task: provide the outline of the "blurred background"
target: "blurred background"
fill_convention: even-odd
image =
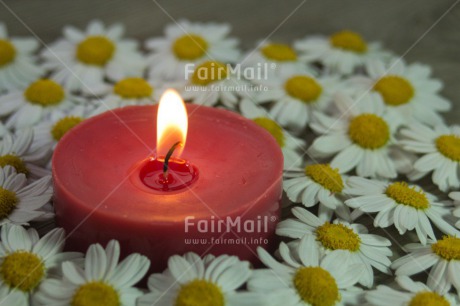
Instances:
[[[421,62],[431,66],[435,77],[440,79],[446,84],[442,93],[454,103],[454,109],[447,117],[450,123],[459,122],[460,104],[460,0],[332,0],[234,0],[228,1],[206,0],[200,1],[166,0],[0,0],[0,20],[6,23],[11,34],[18,35],[31,35],[31,31],[46,43],[50,42],[60,36],[62,27],[68,23],[82,28],[92,19],[97,18],[107,23],[121,22],[125,24],[128,36],[140,39],[161,35],[165,25],[179,19],[184,18],[194,21],[213,21],[230,23],[233,28],[233,36],[240,38],[242,48],[247,49],[254,47],[257,41],[268,36],[275,41],[290,42],[309,34],[329,34],[342,29],[348,29],[361,33],[367,41],[380,41],[388,48],[401,55],[409,62]]]

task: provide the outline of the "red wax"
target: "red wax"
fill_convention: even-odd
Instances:
[[[53,157],[53,174],[55,190],[54,202],[58,225],[64,228],[68,234],[67,249],[85,251],[89,244],[98,242],[104,244],[111,239],[119,240],[124,254],[138,252],[150,257],[154,271],[160,271],[165,268],[168,257],[190,251],[200,254],[232,254],[256,263],[255,251],[258,246],[269,247],[280,215],[280,200],[282,192],[283,157],[280,148],[271,135],[251,121],[229,111],[201,106],[187,105],[189,124],[186,145],[180,158],[187,162],[171,159],[169,175],[173,176],[166,189],[162,181],[162,165],[155,157],[157,106],[132,106],[105,113],[87,120],[66,134],[58,144]]]
[[[166,192],[171,191],[179,191],[192,185],[198,178],[198,170],[188,162],[184,160],[171,158],[169,165],[169,169],[168,174],[165,175],[164,170],[164,159],[153,157],[146,160],[141,166],[139,175],[142,182],[147,186],[154,190]]]

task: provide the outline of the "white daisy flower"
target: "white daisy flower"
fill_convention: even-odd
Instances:
[[[423,245],[416,243],[406,245],[405,248],[409,254],[395,260],[391,267],[396,270],[395,274],[398,276],[409,276],[431,269],[428,275],[427,286],[442,295],[448,293],[452,286],[460,293],[460,238],[452,236],[445,236],[439,240],[429,240],[427,245]]]
[[[350,210],[344,203],[344,198],[346,194],[346,176],[342,175],[339,169],[334,169],[328,164],[309,164],[303,169],[295,169],[290,171],[283,183],[284,189],[289,199],[295,203],[301,203],[306,207],[312,207],[319,203],[319,210],[318,214],[325,220],[330,220],[334,213],[344,220],[351,221]]]
[[[17,172],[25,174],[29,178],[33,179],[42,177],[51,174],[40,166],[48,156],[49,152],[49,148],[45,147],[40,148],[36,148],[33,146],[34,134],[32,129],[25,129],[18,131],[14,136],[10,133],[5,134],[3,138],[0,142],[0,167],[4,167],[8,165],[14,167]]]
[[[5,122],[6,127],[13,129],[20,129],[33,126],[39,122],[48,119],[51,113],[56,110],[60,110],[64,111],[82,102],[82,99],[73,95],[59,84],[52,80],[48,79],[39,79],[29,85],[26,89],[13,91],[0,97],[0,103],[2,107],[0,110],[0,116],[9,116]]]
[[[82,90],[85,94],[98,94],[105,88],[104,79],[107,78],[112,81],[116,81],[129,76],[142,76],[145,66],[143,57],[138,49],[138,44],[135,40],[127,39],[123,39],[124,29],[123,25],[119,24],[115,24],[106,28],[101,21],[93,20],[87,27],[86,31],[83,32],[76,28],[71,26],[66,26],[63,31],[64,37],[52,44],[49,49],[43,50],[42,55],[45,60],[44,66],[48,69],[53,71],[52,78],[63,85],[68,89],[72,91]]]
[[[360,34],[348,30],[344,30],[333,34],[329,37],[319,36],[308,36],[301,40],[296,41],[294,45],[299,54],[299,60],[311,63],[317,62],[324,66],[327,71],[347,75],[353,73],[357,68],[362,67],[367,60],[376,58],[381,59],[389,58],[390,54],[382,49],[379,43],[369,43],[364,40]]]
[[[183,256],[176,255],[171,257],[168,262],[168,268],[164,273],[151,275],[148,282],[148,286],[151,292],[138,299],[138,306],[148,306],[152,305],[163,306],[178,305],[176,306],[195,305],[232,306],[245,306],[266,305],[267,302],[263,296],[255,293],[236,291],[246,283],[252,272],[248,262],[239,260],[236,256],[223,255],[218,257],[212,255],[208,255],[202,259],[196,253],[188,253]]]
[[[32,147],[37,148],[49,148],[50,151],[53,151],[59,141],[68,131],[86,119],[93,110],[93,106],[89,105],[79,105],[71,110],[65,112],[57,110],[51,113],[50,119],[40,123],[34,127],[34,138]],[[50,160],[47,164],[47,168],[50,169],[51,165]]]
[[[389,267],[391,263],[388,257],[392,256],[392,251],[390,250],[391,242],[386,238],[376,235],[369,234],[367,228],[360,224],[352,224],[338,219],[331,223],[323,218],[319,218],[304,208],[296,207],[291,210],[296,219],[284,220],[278,224],[276,232],[278,235],[298,239],[300,239],[306,235],[313,236],[316,242],[315,246],[320,252],[321,256],[331,257],[331,261],[335,261],[342,262],[349,265],[360,263],[364,265],[364,272],[359,280],[359,283],[370,288],[373,286],[374,278],[373,268],[385,273],[390,273]],[[280,253],[287,252],[286,246],[284,245],[280,246]]]
[[[420,282],[415,282],[407,276],[400,276],[395,279],[397,283],[402,290],[396,290],[384,285],[380,285],[374,290],[366,292],[365,297],[370,304],[376,306],[386,306],[390,305],[395,306],[408,306],[406,305],[415,306],[428,305],[451,306],[457,306],[458,302],[457,298],[451,294],[440,294],[432,290],[426,285]]]
[[[451,109],[451,105],[449,101],[439,95],[439,92],[442,88],[442,83],[438,80],[430,78],[431,70],[429,66],[418,64],[407,65],[400,59],[396,59],[386,65],[383,61],[375,60],[369,61],[366,66],[368,76],[358,76],[349,80],[350,84],[355,84],[359,87],[366,90],[372,89],[372,91],[378,93],[391,112],[392,111],[403,118],[401,118],[404,124],[409,125],[413,120],[433,126],[443,123],[444,121],[439,112],[445,112]]]
[[[34,52],[39,48],[39,44],[37,40],[33,38],[8,37],[6,26],[0,22],[0,91],[15,89],[23,89],[32,81],[42,75],[43,71],[35,62]]]
[[[453,216],[460,218],[460,192],[451,192],[449,195],[449,196],[454,202],[455,207],[453,211]],[[456,225],[457,228],[460,228],[460,220],[458,220],[455,225]]]
[[[283,126],[297,132],[302,131],[311,120],[313,110],[315,110],[323,112],[327,110],[333,99],[333,95],[337,89],[340,80],[333,76],[319,76],[315,77],[313,72],[306,69],[297,68],[288,68],[284,69],[277,74],[270,77],[254,80],[254,82],[264,86],[269,89],[266,91],[261,91],[254,95],[255,102],[260,103],[274,102],[270,110],[270,115]]]
[[[0,225],[10,223],[24,225],[31,221],[40,221],[49,219],[53,217],[54,213],[50,212],[44,208],[50,201],[53,195],[53,191],[51,181],[51,176],[47,176],[28,184],[26,176],[22,173],[17,173],[13,167],[9,166],[0,168],[0,198],[1,202],[0,215]]]
[[[27,297],[18,290],[11,291],[7,288],[2,286],[0,286],[0,305],[5,306],[29,306],[29,301]]]
[[[165,90],[172,88],[178,89],[181,88],[182,84],[176,84],[168,82],[166,83],[159,80],[148,80],[138,77],[130,77],[122,79],[107,89],[107,94],[105,97],[95,101],[97,105],[96,109],[90,115],[94,115],[117,108],[132,105],[143,105],[156,104],[160,99]]]
[[[204,23],[192,23],[186,20],[182,20],[177,23],[168,25],[165,30],[165,37],[160,37],[147,40],[146,48],[153,51],[148,60],[150,64],[149,71],[149,76],[153,78],[161,78],[171,80],[183,80],[185,75],[185,68],[187,64],[198,64],[208,60],[224,62],[235,62],[241,54],[237,48],[238,43],[237,39],[227,37],[231,29],[230,24]]]
[[[230,66],[222,62],[214,61],[206,61],[198,65],[193,66],[194,70],[190,71],[186,79],[184,87],[181,93],[182,97],[186,100],[198,104],[209,106],[216,105],[219,101],[228,108],[233,109],[235,108],[239,100],[241,89],[246,87],[246,82],[240,79],[238,74],[231,71]]]
[[[142,290],[133,287],[137,282],[143,278],[149,267],[150,263],[146,257],[138,254],[132,254],[118,264],[120,253],[119,243],[113,239],[107,245],[105,249],[99,244],[94,244],[90,246],[86,254],[84,269],[72,262],[66,262],[62,264],[63,279],[48,279],[40,285],[39,291],[36,295],[36,300],[43,305],[51,306],[70,305],[94,305],[117,306],[132,306],[136,305],[136,298],[142,295]]]
[[[261,293],[268,297],[271,305],[297,306],[302,305],[342,305],[355,304],[360,297],[361,290],[354,286],[359,280],[363,272],[363,264],[357,264],[349,265],[345,262],[336,260],[332,257],[320,258],[320,254],[313,236],[305,235],[298,246],[288,251],[288,245],[281,243],[280,249],[286,250],[281,252],[281,256],[284,262],[280,263],[273,259],[271,255],[261,248],[258,248],[259,259],[270,269],[262,269],[254,271],[248,283],[248,287],[250,291]]]
[[[305,142],[302,140],[293,136],[282,128],[277,122],[270,118],[269,114],[262,108],[258,106],[253,102],[248,99],[243,99],[240,103],[240,108],[241,114],[247,118],[252,119],[257,124],[269,132],[275,139],[280,146],[284,157],[284,169],[289,170],[300,166],[302,162],[302,155],[298,153],[299,149],[304,150]]]
[[[411,168],[411,163],[395,144],[394,134],[397,128],[396,120],[386,111],[385,106],[377,94],[372,94],[365,97],[365,101],[355,104],[347,95],[339,94],[335,96],[335,103],[342,113],[337,117],[331,117],[318,112],[314,114],[313,122],[310,126],[318,133],[324,135],[317,137],[308,151],[313,157],[322,158],[333,156],[331,163],[331,168],[339,168],[344,174],[355,168],[358,176],[371,177],[396,178],[398,172],[408,172]]]
[[[431,223],[432,223],[445,234],[460,236],[460,232],[442,218],[450,213],[448,205],[440,202],[437,197],[425,191],[420,187],[416,185],[410,185],[403,181],[393,182],[374,181],[358,177],[350,177],[348,181],[349,188],[347,193],[358,196],[345,202],[348,206],[357,209],[352,216],[356,217],[363,213],[377,213],[374,223],[375,227],[385,228],[394,224],[401,236],[407,232],[415,229],[419,240],[422,244],[426,244],[428,238],[435,239],[435,235],[432,228]]]
[[[299,61],[297,52],[288,44],[281,43],[270,41],[262,41],[257,44],[257,47],[243,55],[239,63],[243,69],[251,68],[265,76],[274,76],[279,73],[284,71],[285,69],[290,70],[304,64]]]
[[[82,253],[70,252],[62,252],[64,247],[65,235],[64,230],[60,228],[54,229],[40,239],[36,230],[32,228],[26,230],[21,226],[9,224],[5,224],[1,229],[0,256],[1,265],[0,274],[0,292],[6,291],[14,295],[21,294],[22,296],[21,301],[28,300],[36,291],[40,284],[49,278],[60,274],[60,266],[62,262],[71,260],[74,261],[82,257]],[[1,305],[4,301],[0,300]]]
[[[414,164],[415,172],[410,175],[411,179],[418,179],[433,171],[432,180],[444,193],[450,189],[458,189],[460,186],[460,170],[459,166],[460,160],[460,126],[456,125],[451,126],[439,125],[433,128],[420,124],[414,123],[407,128],[400,131],[404,139],[400,141],[402,147],[406,150],[423,155]]]

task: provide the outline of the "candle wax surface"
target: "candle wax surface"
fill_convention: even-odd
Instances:
[[[198,179],[199,175],[198,169],[197,169],[187,161],[181,159],[175,158],[170,159],[167,172],[164,172],[165,167],[164,158],[148,158],[140,167],[140,179],[145,185],[154,190],[162,192],[180,191],[191,186]]]

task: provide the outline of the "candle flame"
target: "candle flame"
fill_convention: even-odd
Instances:
[[[177,142],[181,143],[174,152],[175,157],[179,157],[181,154],[185,145],[188,126],[188,118],[185,105],[179,94],[174,89],[168,89],[162,96],[159,103],[157,118],[157,155],[160,157],[164,157],[167,153]]]

